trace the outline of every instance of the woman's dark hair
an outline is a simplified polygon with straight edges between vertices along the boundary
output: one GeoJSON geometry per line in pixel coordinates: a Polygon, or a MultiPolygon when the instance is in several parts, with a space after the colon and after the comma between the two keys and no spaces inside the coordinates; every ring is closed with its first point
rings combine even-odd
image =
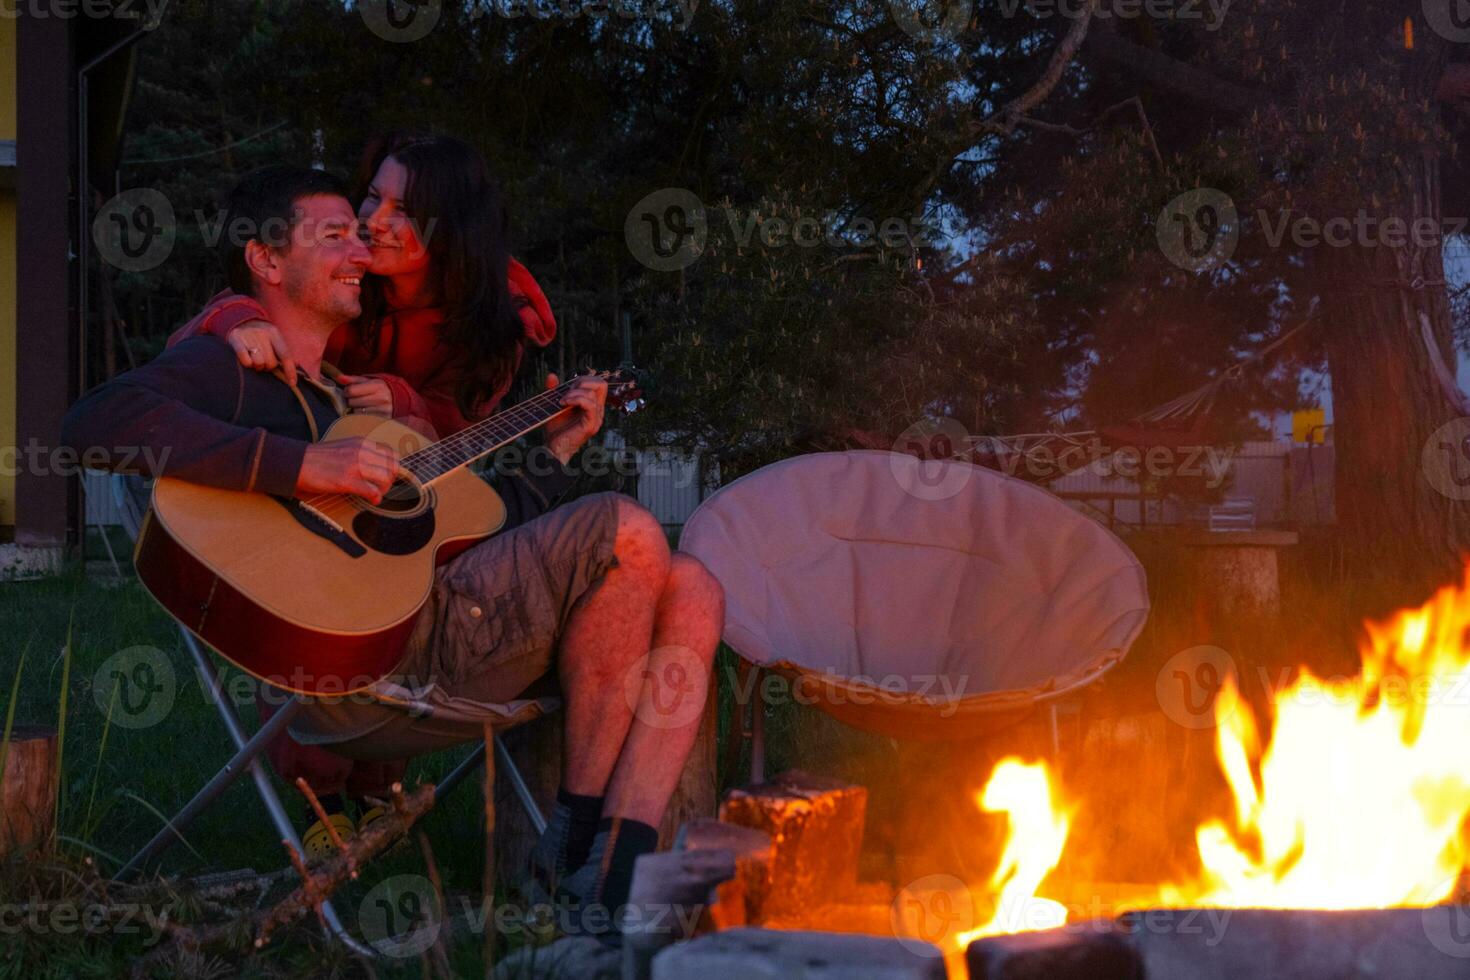
{"type": "Polygon", "coordinates": [[[244,176],[227,195],[219,217],[220,236],[217,249],[231,289],[241,295],[254,295],[253,276],[245,258],[246,246],[252,241],[260,241],[273,248],[283,249],[289,245],[298,215],[297,204],[305,198],[322,195],[347,198],[347,185],[337,176],[327,172],[288,165],[271,165],[254,170],[244,176]]]}
{"type": "MultiPolygon", "coordinates": [[[[435,301],[444,313],[441,341],[464,353],[465,372],[455,394],[460,413],[474,418],[480,405],[506,387],[518,366],[524,330],[518,313],[508,289],[509,217],[500,188],[481,154],[470,144],[452,137],[394,130],[374,140],[365,149],[359,166],[355,200],[361,203],[382,161],[391,155],[408,170],[404,209],[429,253],[435,301]]],[[[363,283],[363,340],[376,352],[381,321],[386,312],[381,278],[368,275],[363,283]]]]}

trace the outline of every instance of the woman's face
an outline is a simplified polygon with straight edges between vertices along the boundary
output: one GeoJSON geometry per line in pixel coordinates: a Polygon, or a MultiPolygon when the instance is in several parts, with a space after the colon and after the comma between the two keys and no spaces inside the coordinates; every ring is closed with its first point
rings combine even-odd
{"type": "Polygon", "coordinates": [[[391,154],[383,160],[358,211],[359,220],[368,233],[372,262],[368,271],[376,275],[390,277],[416,273],[428,266],[430,258],[426,244],[421,240],[421,231],[406,213],[404,200],[409,176],[408,170],[391,154]]]}

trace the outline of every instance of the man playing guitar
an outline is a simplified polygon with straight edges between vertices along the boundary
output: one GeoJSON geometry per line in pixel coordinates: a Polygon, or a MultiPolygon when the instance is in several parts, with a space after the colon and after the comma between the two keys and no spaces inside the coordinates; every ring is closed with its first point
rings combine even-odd
{"type": "MultiPolygon", "coordinates": [[[[693,557],[671,553],[658,520],[627,496],[605,493],[586,496],[469,547],[439,567],[396,669],[359,696],[311,702],[291,726],[294,737],[356,760],[399,758],[479,739],[485,724],[511,725],[540,713],[556,679],[566,708],[562,783],[551,821],[533,851],[531,871],[542,882],[556,881],[573,901],[615,910],[626,902],[635,857],[655,849],[658,827],[699,729],[699,711],[670,716],[640,708],[641,679],[671,670],[694,682],[701,706],[723,620],[723,594],[715,578],[693,557]]],[[[325,373],[321,355],[332,332],[359,314],[360,278],[370,261],[353,208],[336,177],[314,170],[276,166],[248,175],[230,195],[222,247],[234,288],[261,302],[289,345],[298,378],[244,370],[225,340],[202,335],[177,344],[150,363],[93,389],[71,409],[62,440],[73,447],[147,447],[126,460],[162,460],[157,474],[211,487],[301,499],[349,493],[377,505],[402,469],[396,449],[365,437],[315,442],[347,409],[341,392],[325,373]]],[[[571,387],[561,401],[572,410],[545,425],[545,449],[563,465],[601,427],[605,384],[591,379],[571,387]]],[[[376,586],[366,580],[355,585],[368,598],[376,586]]]]}

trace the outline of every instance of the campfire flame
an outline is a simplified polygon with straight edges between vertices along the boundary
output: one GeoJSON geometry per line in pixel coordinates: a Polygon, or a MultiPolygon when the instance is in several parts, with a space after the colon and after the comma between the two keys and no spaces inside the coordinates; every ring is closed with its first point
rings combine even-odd
{"type": "MultiPolygon", "coordinates": [[[[1354,909],[1427,906],[1453,899],[1467,866],[1466,823],[1470,806],[1470,577],[1463,588],[1445,588],[1421,609],[1402,611],[1385,624],[1369,626],[1358,676],[1331,682],[1305,669],[1271,698],[1272,736],[1263,747],[1255,715],[1231,681],[1222,686],[1215,703],[1217,760],[1233,799],[1233,814],[1199,824],[1195,835],[1201,871],[1196,880],[1153,885],[1153,895],[1129,907],[1196,907],[1306,909],[1354,909]]],[[[998,765],[976,801],[983,811],[1007,813],[1010,833],[988,889],[998,903],[990,921],[958,936],[947,950],[953,957],[979,937],[1046,928],[1066,922],[1066,909],[1035,893],[1061,861],[1072,815],[1046,764],[1007,759],[998,765]]]]}
{"type": "Polygon", "coordinates": [[[1359,675],[1342,684],[1329,683],[1306,671],[1274,699],[1272,739],[1262,753],[1254,716],[1232,685],[1226,685],[1216,703],[1218,757],[1234,800],[1233,826],[1216,819],[1201,825],[1195,834],[1203,871],[1199,882],[1162,890],[1163,905],[1336,909],[1432,905],[1450,898],[1467,859],[1462,827],[1470,808],[1470,766],[1465,759],[1470,730],[1470,590],[1445,589],[1421,609],[1403,612],[1382,627],[1370,627],[1359,675]]]}
{"type": "Polygon", "coordinates": [[[990,891],[997,896],[994,913],[989,921],[957,937],[960,950],[972,941],[985,936],[1053,928],[1066,923],[1067,911],[1061,903],[1036,896],[1036,889],[1061,859],[1072,817],[1054,797],[1050,775],[1044,763],[1026,764],[1012,757],[1000,762],[976,800],[982,811],[1007,814],[1010,834],[1000,861],[989,882],[990,891]]]}

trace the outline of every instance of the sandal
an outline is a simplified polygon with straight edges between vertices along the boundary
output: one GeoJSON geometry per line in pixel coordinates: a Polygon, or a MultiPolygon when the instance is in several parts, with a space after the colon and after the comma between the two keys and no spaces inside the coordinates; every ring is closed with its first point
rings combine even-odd
{"type": "MultiPolygon", "coordinates": [[[[317,820],[307,830],[302,838],[304,857],[307,861],[317,862],[330,858],[337,850],[330,829],[321,820],[317,820]]],[[[328,819],[339,837],[345,841],[350,839],[355,832],[352,820],[344,812],[329,814],[328,819]]]]}

